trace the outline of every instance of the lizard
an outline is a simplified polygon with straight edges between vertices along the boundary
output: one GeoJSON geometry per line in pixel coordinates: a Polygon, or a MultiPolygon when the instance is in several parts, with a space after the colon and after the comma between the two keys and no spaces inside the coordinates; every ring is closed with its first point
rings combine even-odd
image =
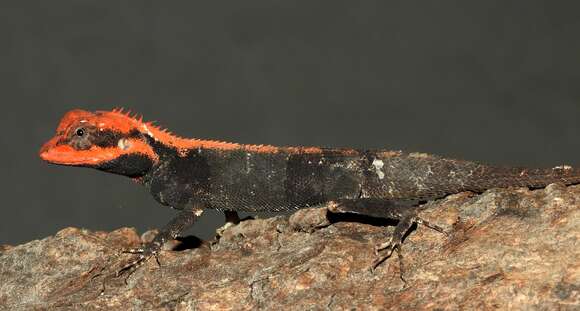
{"type": "Polygon", "coordinates": [[[91,168],[128,177],[147,188],[156,201],[179,211],[176,217],[161,229],[154,239],[138,248],[125,250],[136,257],[117,272],[133,271],[153,256],[157,257],[163,245],[194,224],[206,208],[225,212],[226,221],[238,222],[237,211],[256,212],[272,212],[289,211],[326,205],[333,212],[357,213],[369,216],[399,220],[393,233],[385,242],[375,245],[375,258],[372,265],[374,269],[395,251],[399,254],[403,240],[414,224],[422,224],[440,231],[439,226],[431,225],[417,216],[421,204],[453,194],[468,191],[480,193],[491,188],[518,187],[540,188],[558,182],[567,185],[580,183],[580,170],[564,165],[551,168],[524,168],[492,166],[470,161],[451,159],[423,153],[411,153],[381,149],[373,150],[313,147],[280,147],[269,145],[255,145],[200,139],[183,138],[122,109],[92,112],[76,109],[65,113],[57,127],[55,136],[42,146],[39,154],[42,159],[53,164],[91,168]]]}

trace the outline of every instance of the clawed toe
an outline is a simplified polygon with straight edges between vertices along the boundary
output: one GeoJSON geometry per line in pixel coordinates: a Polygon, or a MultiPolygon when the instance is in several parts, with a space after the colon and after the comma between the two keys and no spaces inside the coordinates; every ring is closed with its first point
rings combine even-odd
{"type": "Polygon", "coordinates": [[[386,249],[391,247],[392,245],[393,238],[391,237],[388,241],[378,244],[375,245],[374,250],[375,255],[378,256],[382,250],[386,249]]]}
{"type": "Polygon", "coordinates": [[[124,265],[124,266],[117,271],[116,276],[118,277],[126,273],[128,273],[127,277],[131,275],[134,272],[149,259],[145,256],[141,254],[141,255],[137,256],[137,258],[124,265]]]}
{"type": "Polygon", "coordinates": [[[387,259],[390,258],[395,250],[399,251],[400,243],[393,243],[392,238],[389,241],[375,245],[374,252],[376,257],[373,261],[371,265],[371,270],[373,271],[383,262],[387,259]]]}
{"type": "Polygon", "coordinates": [[[417,217],[415,221],[418,224],[424,225],[426,227],[436,231],[445,235],[449,235],[449,233],[445,231],[442,227],[436,224],[428,222],[428,221],[421,218],[417,217]]]}
{"type": "Polygon", "coordinates": [[[121,251],[122,253],[137,254],[143,254],[145,251],[145,249],[141,248],[127,248],[129,249],[124,249],[121,251]]]}
{"type": "Polygon", "coordinates": [[[125,283],[129,277],[152,257],[155,257],[158,265],[160,265],[159,258],[158,259],[159,248],[157,244],[151,244],[141,248],[123,249],[122,253],[136,254],[135,258],[124,265],[116,272],[116,278],[126,273],[125,283]]]}

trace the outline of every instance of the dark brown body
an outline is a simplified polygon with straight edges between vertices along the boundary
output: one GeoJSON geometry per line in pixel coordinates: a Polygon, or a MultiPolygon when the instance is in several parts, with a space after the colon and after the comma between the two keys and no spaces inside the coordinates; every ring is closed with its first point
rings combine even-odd
{"type": "Polygon", "coordinates": [[[261,153],[243,150],[227,150],[197,149],[184,152],[158,144],[155,148],[162,161],[142,180],[157,200],[163,204],[180,209],[199,203],[206,207],[221,210],[252,211],[250,212],[293,210],[322,204],[326,202],[353,199],[414,200],[428,200],[463,191],[480,192],[490,188],[516,186],[541,187],[553,182],[576,183],[580,181],[579,172],[566,167],[530,170],[524,169],[491,167],[471,162],[446,159],[426,154],[383,151],[361,151],[345,149],[323,149],[315,153],[296,153],[284,148],[268,153],[261,153]]]}

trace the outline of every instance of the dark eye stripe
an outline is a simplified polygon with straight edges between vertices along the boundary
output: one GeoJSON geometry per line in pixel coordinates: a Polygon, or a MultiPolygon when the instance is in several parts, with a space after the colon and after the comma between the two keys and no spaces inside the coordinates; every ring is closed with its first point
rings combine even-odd
{"type": "Polygon", "coordinates": [[[117,147],[120,139],[127,138],[140,138],[141,134],[138,130],[134,130],[129,133],[123,133],[112,130],[100,130],[95,127],[88,126],[86,127],[80,127],[70,132],[69,136],[60,140],[58,144],[67,144],[72,146],[78,150],[84,150],[88,149],[92,146],[96,146],[104,148],[117,147]]]}
{"type": "Polygon", "coordinates": [[[107,147],[112,147],[117,146],[119,140],[127,135],[114,131],[106,130],[104,131],[97,131],[91,134],[89,138],[92,143],[97,146],[106,148],[107,147]]]}
{"type": "Polygon", "coordinates": [[[126,136],[126,138],[140,138],[142,136],[141,132],[140,132],[136,129],[134,129],[130,131],[126,136]]]}

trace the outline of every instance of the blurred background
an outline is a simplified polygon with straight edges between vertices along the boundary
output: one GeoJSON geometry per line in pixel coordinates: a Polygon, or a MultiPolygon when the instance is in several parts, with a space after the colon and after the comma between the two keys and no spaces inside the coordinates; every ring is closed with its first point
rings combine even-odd
{"type": "MultiPolygon", "coordinates": [[[[52,166],[41,162],[37,154],[42,143],[52,136],[60,117],[69,109],[104,110],[123,106],[182,135],[257,144],[344,146],[362,148],[384,148],[426,152],[495,164],[550,167],[561,164],[580,165],[580,86],[580,1],[363,1],[174,1],[73,1],[1,1],[0,6],[0,136],[2,169],[0,215],[0,244],[16,244],[50,235],[67,226],[106,231],[129,225],[142,231],[165,225],[176,212],[159,206],[145,190],[128,179],[87,169],[52,166]]],[[[224,221],[218,213],[209,213],[189,232],[207,240],[224,221]]]]}

